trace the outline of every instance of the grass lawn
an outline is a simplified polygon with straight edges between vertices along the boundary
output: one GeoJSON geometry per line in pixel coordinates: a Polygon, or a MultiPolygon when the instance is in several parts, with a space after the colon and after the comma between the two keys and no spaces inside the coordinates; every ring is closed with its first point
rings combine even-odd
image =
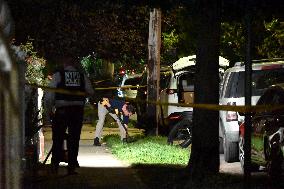
{"type": "MultiPolygon", "coordinates": [[[[141,181],[152,188],[182,188],[205,189],[213,188],[234,189],[244,188],[243,175],[236,175],[228,173],[221,173],[203,178],[202,182],[193,182],[189,177],[186,166],[188,162],[190,153],[190,147],[185,149],[175,146],[168,146],[166,137],[146,137],[139,135],[131,136],[133,142],[125,144],[121,143],[119,135],[106,135],[104,139],[114,155],[120,159],[129,163],[132,165],[141,181]]],[[[251,181],[251,188],[265,189],[269,188],[282,189],[284,185],[283,181],[274,182],[269,179],[266,174],[257,174],[252,176],[251,181]]]]}
{"type": "Polygon", "coordinates": [[[173,146],[167,145],[167,138],[158,136],[149,136],[145,137],[140,135],[131,136],[129,143],[124,144],[120,141],[120,137],[117,135],[106,135],[104,139],[114,155],[118,157],[118,159],[125,161],[134,165],[150,164],[163,165],[186,166],[188,162],[190,153],[190,148],[183,149],[177,146],[173,146]]]}

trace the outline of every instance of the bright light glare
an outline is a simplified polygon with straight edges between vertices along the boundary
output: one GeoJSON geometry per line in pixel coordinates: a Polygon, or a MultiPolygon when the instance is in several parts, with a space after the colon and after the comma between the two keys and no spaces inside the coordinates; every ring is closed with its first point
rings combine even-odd
{"type": "Polygon", "coordinates": [[[81,167],[125,167],[123,168],[130,166],[125,163],[123,163],[117,160],[114,160],[111,156],[107,154],[105,155],[94,154],[92,155],[86,155],[80,156],[79,154],[78,161],[81,167]]]}

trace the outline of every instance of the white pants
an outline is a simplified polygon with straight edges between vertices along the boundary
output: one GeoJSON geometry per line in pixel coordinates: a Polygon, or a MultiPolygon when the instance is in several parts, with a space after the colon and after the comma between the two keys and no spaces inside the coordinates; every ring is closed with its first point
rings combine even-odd
{"type": "Polygon", "coordinates": [[[98,105],[98,117],[99,119],[97,123],[95,133],[95,137],[98,137],[100,139],[101,137],[104,124],[105,118],[108,112],[114,119],[115,119],[119,127],[121,140],[124,138],[126,138],[126,132],[124,128],[117,115],[112,113],[109,113],[107,109],[99,102],[98,105]]]}

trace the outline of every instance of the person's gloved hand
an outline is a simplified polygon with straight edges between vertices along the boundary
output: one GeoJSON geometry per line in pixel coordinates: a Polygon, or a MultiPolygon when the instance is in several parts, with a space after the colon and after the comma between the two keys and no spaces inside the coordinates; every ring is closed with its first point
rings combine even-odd
{"type": "Polygon", "coordinates": [[[115,110],[111,107],[109,107],[105,106],[110,113],[115,113],[115,110]]]}

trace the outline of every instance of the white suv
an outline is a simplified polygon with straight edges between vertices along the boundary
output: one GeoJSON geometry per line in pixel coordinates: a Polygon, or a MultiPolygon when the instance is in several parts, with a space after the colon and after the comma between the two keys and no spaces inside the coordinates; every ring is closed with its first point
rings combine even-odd
{"type": "MultiPolygon", "coordinates": [[[[160,98],[161,102],[166,103],[194,103],[194,82],[195,68],[196,54],[191,56],[181,58],[172,65],[172,69],[169,73],[170,77],[170,81],[167,88],[163,89],[160,94],[160,98]]],[[[163,118],[167,118],[170,114],[178,112],[191,111],[194,109],[190,107],[174,106],[163,105],[163,118]]],[[[220,75],[223,71],[223,68],[229,66],[229,61],[221,56],[219,57],[220,75]]]]}
{"type": "MultiPolygon", "coordinates": [[[[278,60],[280,61],[274,60],[273,62],[269,62],[264,60],[257,61],[253,61],[252,70],[252,93],[251,102],[254,106],[258,100],[263,93],[265,89],[274,84],[279,83],[284,83],[284,61],[278,60]]],[[[238,151],[239,129],[239,121],[244,119],[237,112],[229,111],[220,111],[219,127],[220,147],[221,151],[224,151],[224,158],[226,162],[231,162],[238,161],[238,151]]],[[[220,95],[219,102],[220,105],[245,105],[244,89],[245,81],[244,82],[245,74],[245,67],[243,63],[236,63],[234,67],[230,68],[225,71],[221,85],[220,95]]]]}

